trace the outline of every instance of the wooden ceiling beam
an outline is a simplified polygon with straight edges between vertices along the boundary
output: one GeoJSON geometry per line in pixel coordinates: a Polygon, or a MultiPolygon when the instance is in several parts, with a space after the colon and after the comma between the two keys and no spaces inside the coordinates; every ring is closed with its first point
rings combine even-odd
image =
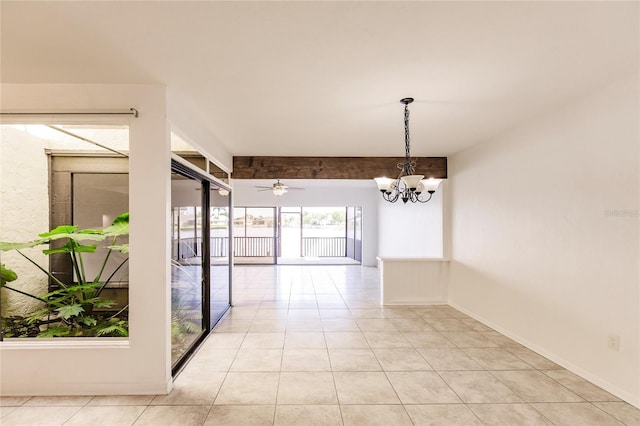
{"type": "MultiPolygon", "coordinates": [[[[237,179],[370,179],[382,176],[395,177],[399,174],[398,163],[404,162],[404,158],[400,157],[299,157],[277,156],[234,156],[232,178],[237,179]]],[[[447,178],[447,157],[418,157],[412,159],[416,164],[416,172],[426,177],[447,178]]]]}

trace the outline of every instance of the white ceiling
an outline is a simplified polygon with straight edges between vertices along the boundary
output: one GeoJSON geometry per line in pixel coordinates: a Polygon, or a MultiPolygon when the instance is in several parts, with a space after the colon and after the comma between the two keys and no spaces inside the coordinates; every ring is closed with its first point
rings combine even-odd
{"type": "Polygon", "coordinates": [[[166,83],[172,98],[186,105],[233,155],[370,156],[403,156],[402,97],[417,98],[411,109],[412,155],[447,155],[486,140],[558,105],[625,75],[638,72],[638,2],[208,2],[122,2],[1,2],[1,82],[17,83],[166,83]]]}

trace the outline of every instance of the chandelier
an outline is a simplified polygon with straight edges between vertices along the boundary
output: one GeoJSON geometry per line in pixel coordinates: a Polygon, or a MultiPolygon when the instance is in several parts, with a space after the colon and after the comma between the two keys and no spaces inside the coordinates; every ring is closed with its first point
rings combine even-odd
{"type": "Polygon", "coordinates": [[[410,151],[409,116],[409,112],[408,105],[415,100],[412,98],[404,98],[400,101],[404,106],[405,151],[405,159],[403,163],[398,163],[397,167],[401,170],[397,179],[385,177],[378,177],[374,179],[380,191],[384,200],[394,203],[400,198],[406,205],[407,201],[425,203],[430,200],[438,187],[442,179],[436,179],[432,178],[424,179],[424,175],[419,175],[415,174],[415,170],[416,162],[411,160],[410,151]],[[428,196],[423,193],[427,192],[428,196]]]}

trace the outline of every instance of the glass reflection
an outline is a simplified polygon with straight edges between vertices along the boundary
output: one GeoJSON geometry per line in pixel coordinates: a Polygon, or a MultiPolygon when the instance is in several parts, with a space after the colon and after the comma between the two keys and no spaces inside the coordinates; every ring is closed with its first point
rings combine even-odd
{"type": "Polygon", "coordinates": [[[172,173],[172,248],[171,271],[171,315],[172,363],[174,365],[202,333],[205,328],[203,321],[203,303],[204,297],[203,288],[202,243],[202,183],[176,173],[172,173]]]}

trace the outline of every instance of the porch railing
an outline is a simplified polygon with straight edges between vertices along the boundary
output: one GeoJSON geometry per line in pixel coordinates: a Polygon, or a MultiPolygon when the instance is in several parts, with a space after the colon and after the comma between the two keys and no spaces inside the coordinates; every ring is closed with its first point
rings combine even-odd
{"type": "Polygon", "coordinates": [[[239,257],[272,257],[274,254],[274,237],[234,237],[234,256],[239,257]]]}
{"type": "MultiPolygon", "coordinates": [[[[303,237],[301,247],[301,256],[306,257],[342,257],[346,256],[346,237],[303,237]]],[[[274,244],[274,237],[233,237],[234,249],[234,256],[241,257],[269,257],[273,256],[274,244]]],[[[173,239],[173,257],[179,259],[183,259],[201,256],[202,245],[201,244],[201,238],[173,239]]],[[[228,256],[228,237],[211,237],[210,242],[211,257],[224,257],[228,256]]]]}
{"type": "Polygon", "coordinates": [[[302,257],[342,257],[346,256],[346,237],[302,237],[302,257]]]}

